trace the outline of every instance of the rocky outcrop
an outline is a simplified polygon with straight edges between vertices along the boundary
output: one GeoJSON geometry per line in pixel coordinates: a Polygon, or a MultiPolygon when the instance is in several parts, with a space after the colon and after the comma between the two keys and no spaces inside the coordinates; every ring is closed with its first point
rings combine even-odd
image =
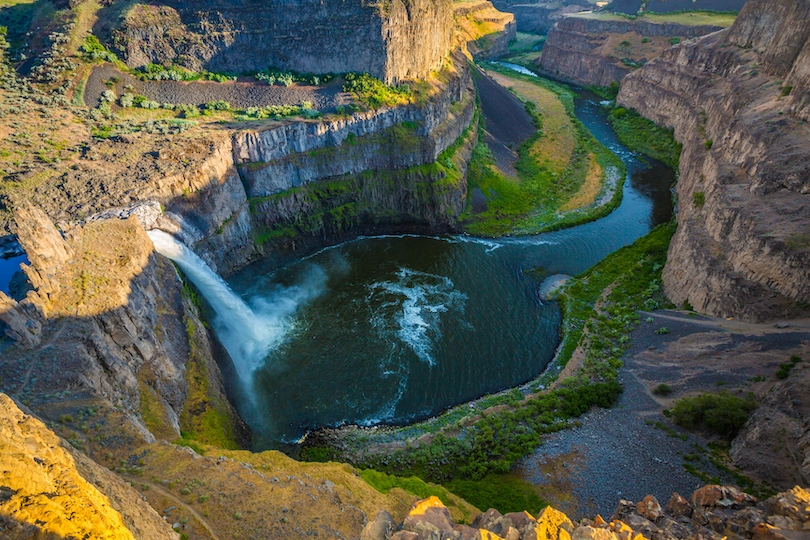
{"type": "Polygon", "coordinates": [[[71,231],[63,240],[43,213],[30,207],[17,210],[18,236],[32,264],[27,270],[34,288],[20,305],[40,326],[41,346],[33,352],[18,348],[6,349],[0,368],[0,389],[30,404],[33,410],[52,420],[74,416],[76,410],[94,403],[103,408],[118,409],[118,422],[136,438],[149,443],[161,436],[173,440],[183,431],[204,436],[198,422],[204,419],[234,435],[229,439],[210,441],[235,446],[235,439],[246,440],[246,431],[226,399],[211,339],[189,297],[182,294],[182,283],[173,265],[156,254],[138,218],[95,220],[71,231]],[[53,400],[54,393],[59,393],[70,387],[73,397],[53,400]],[[195,379],[192,374],[202,372],[209,374],[204,381],[195,379]]]}
{"type": "Polygon", "coordinates": [[[705,25],[691,26],[672,23],[656,23],[643,20],[604,20],[581,16],[568,16],[560,19],[551,30],[545,43],[539,65],[544,72],[557,78],[579,84],[605,86],[619,81],[639,64],[643,64],[660,54],[662,50],[670,46],[669,38],[689,39],[708,34],[722,29],[722,27],[705,25]],[[641,41],[646,38],[647,42],[641,47],[641,41]]]}
{"type": "Polygon", "coordinates": [[[449,0],[391,0],[386,2],[293,0],[262,3],[260,9],[246,0],[231,0],[213,5],[203,1],[185,2],[169,0],[163,3],[141,4],[129,10],[121,26],[113,32],[113,43],[130,67],[140,67],[150,63],[178,63],[195,71],[235,72],[258,71],[272,67],[306,73],[367,72],[389,83],[409,79],[426,78],[432,70],[440,68],[450,48],[451,36],[451,9],[449,0]]]}
{"type": "MultiPolygon", "coordinates": [[[[470,152],[445,157],[443,167],[435,163],[466,134],[474,116],[475,92],[465,57],[455,54],[452,67],[443,73],[444,82],[421,103],[363,112],[320,120],[283,122],[262,130],[236,132],[232,138],[232,168],[215,181],[208,180],[206,187],[166,202],[166,213],[152,225],[183,238],[216,272],[227,275],[276,247],[300,248],[308,244],[302,237],[317,237],[320,245],[360,232],[369,233],[384,227],[415,227],[428,233],[453,229],[466,199],[466,163],[470,152]]],[[[218,170],[229,162],[225,156],[209,167],[218,170]]],[[[164,189],[178,191],[178,183],[166,180],[164,189]]]]}
{"type": "Polygon", "coordinates": [[[637,109],[640,113],[675,130],[675,137],[683,144],[677,193],[679,201],[678,230],[672,242],[663,276],[666,293],[677,305],[687,301],[697,310],[719,316],[732,316],[755,321],[796,316],[810,300],[810,237],[807,232],[810,221],[810,136],[804,124],[810,92],[802,82],[807,69],[806,52],[810,47],[810,5],[805,1],[766,2],[749,0],[731,29],[667,50],[662,57],[624,79],[617,103],[637,109]],[[785,82],[791,80],[797,83],[792,90],[785,82]]]}
{"type": "Polygon", "coordinates": [[[0,528],[5,539],[18,540],[34,538],[57,538],[176,539],[180,537],[142,498],[135,490],[106,468],[98,465],[47,428],[41,421],[21,411],[17,404],[4,394],[0,394],[0,528]]]}
{"type": "Polygon", "coordinates": [[[509,52],[509,45],[516,37],[517,26],[513,14],[502,12],[495,8],[492,3],[486,0],[470,2],[456,2],[453,6],[453,15],[455,20],[458,45],[466,48],[471,56],[478,60],[492,60],[509,52]]]}
{"type": "Polygon", "coordinates": [[[558,20],[565,15],[592,9],[593,5],[587,1],[579,0],[573,0],[527,3],[520,0],[496,0],[492,3],[498,10],[514,14],[518,32],[540,34],[547,34],[558,20]]]}
{"type": "Polygon", "coordinates": [[[470,526],[454,523],[447,509],[437,497],[417,501],[402,524],[396,524],[387,512],[382,512],[365,528],[361,537],[365,540],[419,540],[433,538],[456,538],[462,540],[623,540],[643,538],[684,540],[727,537],[762,540],[766,539],[783,540],[801,537],[810,526],[810,493],[798,487],[762,502],[734,487],[711,485],[696,490],[688,501],[676,492],[664,507],[652,495],[637,504],[622,499],[613,517],[607,522],[600,516],[575,523],[567,516],[547,505],[536,518],[524,511],[503,515],[495,509],[490,509],[476,517],[470,526]]]}

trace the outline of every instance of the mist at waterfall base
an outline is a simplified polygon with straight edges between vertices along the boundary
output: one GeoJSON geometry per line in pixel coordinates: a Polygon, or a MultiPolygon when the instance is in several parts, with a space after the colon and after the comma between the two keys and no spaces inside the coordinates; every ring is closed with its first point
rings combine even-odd
{"type": "Polygon", "coordinates": [[[462,236],[428,237],[407,236],[363,238],[330,248],[272,272],[260,260],[225,281],[205,267],[206,272],[178,261],[179,266],[191,278],[214,309],[213,327],[233,360],[247,397],[239,406],[241,414],[254,431],[255,449],[285,448],[313,428],[343,424],[406,423],[434,415],[448,407],[531,380],[541,373],[552,357],[559,340],[560,308],[553,302],[542,302],[537,295],[538,282],[526,272],[538,268],[540,275],[578,274],[672,217],[670,189],[675,173],[658,162],[635,155],[618,143],[597,103],[599,98],[587,94],[576,102],[576,114],[598,139],[622,159],[629,169],[621,206],[607,217],[581,226],[542,235],[488,240],[462,236]]]}

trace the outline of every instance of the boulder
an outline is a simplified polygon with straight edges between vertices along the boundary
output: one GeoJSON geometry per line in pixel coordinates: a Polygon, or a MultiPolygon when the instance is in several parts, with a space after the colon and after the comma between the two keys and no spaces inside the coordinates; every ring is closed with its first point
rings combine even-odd
{"type": "Polygon", "coordinates": [[[376,517],[372,522],[368,523],[361,533],[360,540],[388,540],[396,528],[396,524],[393,518],[389,512],[383,510],[378,513],[376,517]]]}
{"type": "Polygon", "coordinates": [[[497,510],[491,508],[486,511],[480,514],[473,520],[472,525],[475,528],[481,528],[489,530],[489,527],[504,516],[497,510]]]}
{"type": "Polygon", "coordinates": [[[588,526],[580,526],[575,529],[572,535],[572,540],[618,540],[617,536],[614,533],[607,529],[588,526]]]}
{"type": "Polygon", "coordinates": [[[664,511],[656,498],[651,495],[647,495],[643,500],[636,505],[636,512],[643,517],[653,522],[657,522],[664,515],[664,511]]]}
{"type": "Polygon", "coordinates": [[[801,524],[810,522],[810,493],[798,486],[788,491],[777,495],[768,499],[767,504],[770,513],[788,517],[801,524]]]}
{"type": "Polygon", "coordinates": [[[721,486],[715,485],[707,485],[695,491],[692,496],[692,505],[695,507],[713,507],[723,498],[723,490],[721,486]]]}
{"type": "Polygon", "coordinates": [[[448,532],[453,531],[454,524],[449,511],[437,497],[433,496],[427,499],[416,502],[403,523],[403,530],[418,533],[448,532]]]}
{"type": "Polygon", "coordinates": [[[532,515],[525,511],[521,512],[508,513],[503,517],[509,520],[513,526],[523,534],[530,524],[536,523],[535,519],[532,515]]]}
{"type": "Polygon", "coordinates": [[[524,535],[524,540],[570,540],[574,528],[573,524],[567,516],[561,512],[556,510],[549,506],[544,509],[538,517],[535,523],[529,525],[524,535]]]}
{"type": "Polygon", "coordinates": [[[676,492],[675,492],[667,503],[664,508],[666,512],[676,518],[682,516],[690,517],[692,513],[692,507],[687,500],[676,492]]]}

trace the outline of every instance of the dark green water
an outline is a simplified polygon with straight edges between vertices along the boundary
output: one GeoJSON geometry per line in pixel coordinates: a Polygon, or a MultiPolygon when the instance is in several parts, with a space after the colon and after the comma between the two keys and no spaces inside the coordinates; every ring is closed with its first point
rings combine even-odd
{"type": "Polygon", "coordinates": [[[545,275],[580,273],[612,252],[646,234],[654,226],[669,220],[672,213],[670,187],[675,173],[658,163],[636,156],[620,145],[596,103],[598,97],[582,92],[575,111],[582,122],[627,164],[628,174],[622,205],[607,217],[582,226],[538,236],[484,240],[467,237],[389,237],[365,238],[333,247],[274,272],[266,273],[261,263],[250,266],[227,281],[232,288],[276,328],[268,353],[262,353],[252,381],[253,404],[247,418],[265,446],[277,446],[295,441],[312,428],[342,424],[404,423],[429,417],[453,405],[526,382],[541,373],[550,360],[559,341],[560,310],[554,302],[542,302],[537,295],[538,283],[525,272],[540,267],[545,275]]]}

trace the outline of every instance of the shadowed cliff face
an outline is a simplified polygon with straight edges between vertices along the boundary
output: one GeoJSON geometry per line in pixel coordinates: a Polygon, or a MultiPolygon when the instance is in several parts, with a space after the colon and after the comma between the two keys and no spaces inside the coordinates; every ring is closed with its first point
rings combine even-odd
{"type": "Polygon", "coordinates": [[[678,231],[673,239],[663,277],[667,295],[678,304],[688,301],[695,309],[719,316],[731,316],[758,321],[804,314],[810,297],[810,133],[805,122],[809,112],[810,93],[807,86],[810,52],[810,3],[806,0],[763,1],[750,0],[731,29],[666,51],[663,56],[624,79],[617,103],[633,108],[659,123],[672,127],[684,147],[680,163],[678,231]]]}
{"type": "Polygon", "coordinates": [[[139,67],[150,63],[177,62],[191,69],[238,73],[275,67],[309,73],[367,72],[390,83],[409,78],[426,78],[431,71],[439,68],[449,49],[452,30],[450,0],[392,0],[383,2],[292,0],[265,2],[238,0],[211,2],[183,2],[171,1],[137,6],[129,11],[122,25],[113,32],[113,42],[131,67],[139,67]]]}

